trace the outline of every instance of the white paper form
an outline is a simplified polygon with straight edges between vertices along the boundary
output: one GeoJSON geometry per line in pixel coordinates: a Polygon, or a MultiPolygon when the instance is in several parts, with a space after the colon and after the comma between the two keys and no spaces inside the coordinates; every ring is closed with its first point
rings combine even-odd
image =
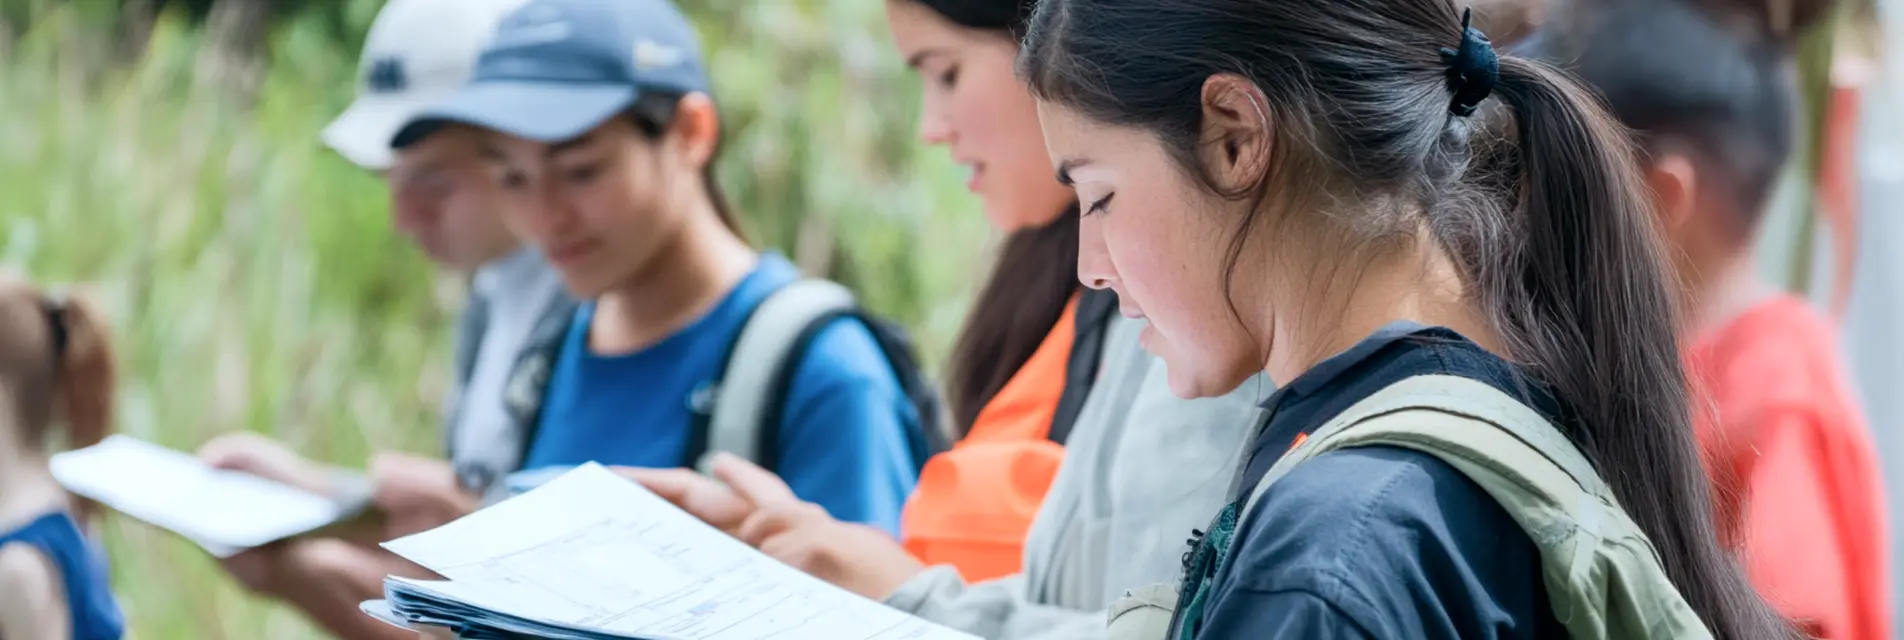
{"type": "Polygon", "coordinates": [[[321,495],[244,473],[213,469],[192,456],[125,435],[114,435],[94,446],[54,455],[50,460],[51,473],[68,490],[130,516],[181,535],[219,557],[323,527],[349,515],[352,511],[321,495]]]}
{"type": "Polygon", "coordinates": [[[597,464],[587,464],[538,488],[438,528],[383,544],[386,548],[449,579],[448,583],[407,581],[412,587],[492,611],[555,626],[655,640],[740,640],[770,638],[826,640],[977,639],[924,621],[833,586],[765,556],[597,464]]]}

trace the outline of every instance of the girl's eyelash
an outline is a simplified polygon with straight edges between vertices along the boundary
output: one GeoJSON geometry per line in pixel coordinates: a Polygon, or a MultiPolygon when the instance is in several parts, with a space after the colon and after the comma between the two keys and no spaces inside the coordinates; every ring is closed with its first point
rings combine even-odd
{"type": "Polygon", "coordinates": [[[949,86],[956,82],[958,71],[958,67],[952,67],[939,74],[939,83],[949,86]]]}
{"type": "Polygon", "coordinates": [[[1111,201],[1115,194],[1110,194],[1090,204],[1086,211],[1086,215],[1091,214],[1103,213],[1109,202],[1111,201]]]}

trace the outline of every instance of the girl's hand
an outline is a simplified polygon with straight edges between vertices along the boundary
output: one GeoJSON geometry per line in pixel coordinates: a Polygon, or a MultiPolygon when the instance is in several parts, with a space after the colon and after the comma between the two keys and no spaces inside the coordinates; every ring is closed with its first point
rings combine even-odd
{"type": "Polygon", "coordinates": [[[624,467],[611,467],[615,473],[638,484],[713,527],[735,536],[741,523],[755,511],[755,505],[725,483],[688,469],[655,469],[624,467]]]}
{"type": "Polygon", "coordinates": [[[738,457],[721,454],[714,460],[712,480],[688,470],[617,469],[623,476],[639,482],[676,505],[780,561],[843,588],[872,599],[882,600],[925,568],[885,532],[868,526],[835,520],[822,507],[799,499],[780,477],[738,457]]]}
{"type": "Polygon", "coordinates": [[[465,491],[458,482],[451,466],[447,461],[400,453],[385,453],[375,454],[369,465],[369,474],[375,486],[372,502],[386,517],[386,540],[435,528],[473,512],[480,507],[480,498],[465,491]]]}
{"type": "Polygon", "coordinates": [[[197,452],[199,459],[212,468],[243,472],[323,495],[331,495],[330,477],[320,468],[283,443],[250,431],[240,431],[219,436],[202,445],[197,452]]]}

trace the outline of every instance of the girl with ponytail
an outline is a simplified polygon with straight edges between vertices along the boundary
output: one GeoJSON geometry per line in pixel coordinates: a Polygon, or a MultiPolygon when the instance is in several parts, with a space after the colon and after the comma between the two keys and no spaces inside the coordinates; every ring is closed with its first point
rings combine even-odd
{"type": "Polygon", "coordinates": [[[1167,363],[1172,390],[1185,397],[1218,393],[1261,370],[1280,387],[1241,469],[1233,499],[1194,543],[1174,599],[1146,591],[1118,611],[1172,611],[1172,638],[1796,637],[1793,629],[1757,595],[1719,543],[1689,415],[1669,271],[1626,134],[1585,89],[1545,64],[1499,53],[1450,0],[1045,0],[1032,18],[1020,56],[1059,180],[1073,187],[1081,204],[1079,275],[1088,287],[1116,290],[1126,314],[1149,317],[1144,343],[1167,363]]]}
{"type": "Polygon", "coordinates": [[[102,441],[111,430],[114,366],[105,322],[81,299],[49,294],[16,276],[0,275],[0,595],[0,638],[107,640],[122,637],[123,619],[109,588],[103,558],[85,535],[88,509],[66,494],[50,475],[47,451],[55,443],[79,449],[102,441]],[[55,426],[65,427],[55,441],[55,426]]]}
{"type": "Polygon", "coordinates": [[[1679,330],[1689,339],[1687,362],[1695,391],[1693,421],[1711,474],[1722,541],[1739,549],[1753,584],[1812,637],[1846,640],[1891,638],[1890,585],[1882,479],[1872,435],[1852,394],[1834,324],[1809,304],[1762,279],[1753,255],[1772,186],[1792,155],[1798,106],[1792,39],[1827,9],[1823,0],[1602,0],[1572,5],[1532,55],[1562,63],[1601,93],[1614,115],[1639,135],[1641,168],[1670,248],[1685,313],[1679,330]]]}

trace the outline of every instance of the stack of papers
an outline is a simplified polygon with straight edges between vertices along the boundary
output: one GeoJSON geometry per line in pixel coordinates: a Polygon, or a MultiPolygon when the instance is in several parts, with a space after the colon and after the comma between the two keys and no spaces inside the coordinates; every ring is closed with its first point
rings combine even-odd
{"type": "Polygon", "coordinates": [[[687,514],[642,488],[591,462],[520,495],[439,528],[384,543],[389,550],[449,579],[438,581],[386,578],[386,600],[363,603],[365,612],[396,625],[423,624],[452,628],[463,638],[505,638],[681,640],[747,640],[765,638],[828,640],[977,640],[971,636],[937,626],[833,586],[772,559],[687,514]]]}
{"type": "Polygon", "coordinates": [[[220,559],[250,548],[313,531],[355,515],[368,505],[368,493],[340,500],[248,474],[211,468],[191,455],[125,435],[114,435],[94,446],[54,455],[50,461],[52,474],[69,491],[130,516],[181,535],[220,559]]]}

